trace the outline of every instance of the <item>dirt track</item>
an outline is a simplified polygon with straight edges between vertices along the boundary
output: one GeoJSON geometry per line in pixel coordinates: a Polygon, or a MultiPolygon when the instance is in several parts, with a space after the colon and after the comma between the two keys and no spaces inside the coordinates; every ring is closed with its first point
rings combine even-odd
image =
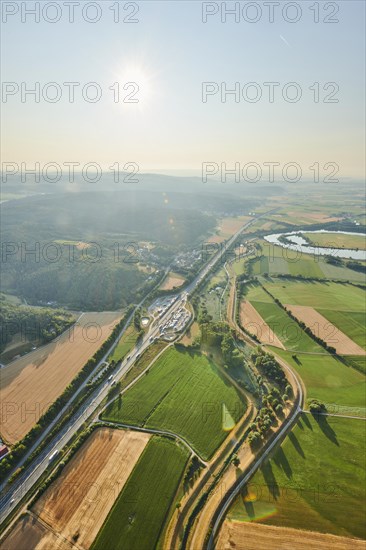
{"type": "Polygon", "coordinates": [[[291,305],[284,306],[299,320],[303,322],[311,329],[313,333],[324,341],[330,346],[334,347],[339,354],[346,355],[365,355],[366,353],[361,347],[331,323],[313,308],[309,306],[291,305]]]}
{"type": "Polygon", "coordinates": [[[76,325],[67,330],[55,341],[11,363],[0,371],[0,400],[2,404],[0,415],[0,432],[5,441],[12,444],[21,439],[34,425],[47,409],[63,391],[92,355],[97,351],[104,341],[108,337],[121,316],[120,312],[104,312],[100,313],[88,313],[81,316],[76,325]]]}
{"type": "Polygon", "coordinates": [[[250,302],[244,300],[240,305],[240,319],[242,327],[247,330],[251,334],[257,336],[261,343],[270,345],[285,349],[284,346],[273,331],[264,320],[250,302]]]}
{"type": "Polygon", "coordinates": [[[243,522],[225,521],[221,530],[218,542],[216,546],[216,550],[330,550],[365,550],[365,541],[301,530],[263,525],[247,522],[243,522]]]}

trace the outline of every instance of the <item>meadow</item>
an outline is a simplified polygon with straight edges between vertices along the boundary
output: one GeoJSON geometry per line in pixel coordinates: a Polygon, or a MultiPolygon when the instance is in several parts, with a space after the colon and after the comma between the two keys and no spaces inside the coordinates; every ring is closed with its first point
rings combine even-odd
{"type": "Polygon", "coordinates": [[[365,244],[366,242],[364,234],[352,235],[343,234],[339,233],[313,233],[304,233],[304,236],[312,243],[316,246],[337,248],[356,249],[365,249],[365,244]]]}
{"type": "Polygon", "coordinates": [[[203,354],[178,351],[171,346],[157,361],[147,374],[122,396],[118,397],[106,410],[101,417],[105,420],[171,431],[185,438],[204,459],[209,459],[229,433],[228,422],[234,427],[246,410],[245,398],[221,375],[216,365],[203,354]]]}
{"type": "Polygon", "coordinates": [[[104,550],[109,547],[118,550],[129,548],[135,548],[141,550],[155,548],[172,504],[188,458],[188,451],[171,440],[155,436],[151,439],[140,458],[92,546],[92,550],[104,550]]]}
{"type": "Polygon", "coordinates": [[[364,466],[365,446],[365,421],[334,417],[319,417],[315,419],[312,415],[303,413],[292,431],[270,459],[260,469],[252,479],[246,491],[236,499],[228,514],[229,519],[241,521],[253,521],[283,527],[290,527],[339,535],[366,538],[365,512],[366,483],[364,466]]]}
{"type": "Polygon", "coordinates": [[[298,372],[306,387],[306,394],[307,400],[313,399],[318,399],[327,405],[331,412],[336,412],[344,414],[359,415],[365,416],[366,398],[366,380],[363,374],[340,360],[328,354],[321,355],[296,353],[295,359],[291,352],[287,352],[277,348],[272,350],[280,356],[298,372]]]}
{"type": "Polygon", "coordinates": [[[331,282],[314,282],[292,281],[283,281],[277,280],[273,282],[264,283],[265,288],[276,298],[283,304],[287,304],[311,306],[317,309],[327,309],[341,311],[363,311],[365,302],[366,295],[363,289],[350,285],[331,282]]]}
{"type": "Polygon", "coordinates": [[[131,323],[124,332],[119,341],[117,345],[112,353],[109,358],[109,362],[113,360],[116,362],[123,360],[130,350],[135,346],[138,335],[138,333],[133,323],[131,323]]]}

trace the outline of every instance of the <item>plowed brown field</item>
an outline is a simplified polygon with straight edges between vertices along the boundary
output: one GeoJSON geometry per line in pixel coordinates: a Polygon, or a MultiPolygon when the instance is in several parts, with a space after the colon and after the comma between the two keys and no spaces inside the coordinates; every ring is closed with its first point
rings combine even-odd
{"type": "Polygon", "coordinates": [[[120,312],[103,312],[101,313],[87,313],[82,315],[74,326],[69,329],[53,342],[9,364],[0,370],[0,401],[2,405],[0,413],[0,432],[3,439],[12,444],[24,437],[47,409],[64,390],[92,355],[97,351],[104,341],[108,337],[121,316],[120,312]]]}

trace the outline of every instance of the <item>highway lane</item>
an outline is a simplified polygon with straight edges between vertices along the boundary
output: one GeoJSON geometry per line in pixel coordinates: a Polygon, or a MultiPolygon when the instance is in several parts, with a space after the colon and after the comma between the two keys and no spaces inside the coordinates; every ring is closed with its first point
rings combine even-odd
{"type": "MultiPolygon", "coordinates": [[[[61,451],[86,420],[92,415],[103,400],[107,395],[111,385],[106,381],[102,386],[97,388],[93,395],[86,401],[65,426],[55,437],[52,441],[29,466],[25,472],[21,475],[18,481],[11,485],[8,491],[2,493],[0,501],[0,522],[4,521],[50,465],[49,456],[56,451],[61,451]]],[[[196,277],[181,293],[187,298],[197,287],[226,252],[231,245],[246,229],[258,219],[269,214],[272,210],[257,216],[248,222],[241,228],[226,242],[221,244],[218,251],[201,270],[196,277]]],[[[153,323],[141,344],[133,349],[128,358],[113,375],[117,383],[132,367],[138,354],[142,354],[151,343],[150,339],[160,335],[158,324],[153,323]]],[[[159,324],[163,324],[182,304],[180,299],[176,299],[168,307],[159,320],[159,324]]],[[[98,368],[118,343],[120,337],[119,335],[114,344],[98,364],[98,368]]],[[[43,436],[53,427],[55,420],[47,429],[43,436]]],[[[146,300],[143,300],[135,309],[141,305],[146,300]]],[[[179,294],[171,298],[177,298],[179,294]]],[[[86,380],[82,386],[86,386],[86,380]]],[[[132,318],[134,311],[129,317],[132,318]]],[[[92,374],[95,375],[96,368],[92,374]]],[[[71,406],[69,401],[67,407],[71,406]]]]}

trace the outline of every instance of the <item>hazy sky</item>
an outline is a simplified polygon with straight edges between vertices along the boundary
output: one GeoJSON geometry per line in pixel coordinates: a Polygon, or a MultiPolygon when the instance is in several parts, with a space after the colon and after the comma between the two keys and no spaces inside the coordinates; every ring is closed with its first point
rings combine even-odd
{"type": "MultiPolygon", "coordinates": [[[[38,81],[41,89],[40,103],[30,96],[22,103],[20,92],[2,99],[2,160],[18,162],[96,162],[104,166],[135,161],[142,171],[181,169],[200,172],[202,161],[234,163],[299,162],[305,173],[314,162],[339,164],[341,176],[361,177],[364,169],[364,2],[297,2],[303,12],[297,23],[287,22],[281,12],[287,1],[275,8],[274,23],[269,23],[269,8],[262,2],[253,3],[263,11],[257,23],[245,21],[255,17],[254,6],[236,23],[232,14],[222,23],[220,12],[202,21],[202,1],[138,1],[137,23],[113,22],[114,12],[109,8],[118,2],[100,1],[101,19],[94,24],[83,21],[81,9],[87,2],[75,7],[75,23],[69,23],[69,12],[63,1],[59,3],[61,20],[52,24],[42,19],[36,24],[32,15],[21,23],[21,2],[1,2],[19,7],[19,12],[2,24],[2,80],[33,88],[38,81]],[[122,90],[125,82],[134,81],[141,87],[135,96],[139,103],[114,103],[111,87],[118,80],[122,97],[133,91],[132,87],[122,90]],[[58,82],[62,92],[62,100],[50,104],[42,98],[42,87],[49,82],[58,82]],[[81,88],[89,82],[98,82],[103,96],[97,103],[89,103],[82,97],[81,88]],[[241,94],[238,104],[232,94],[221,102],[220,89],[222,82],[231,90],[239,82],[241,94]],[[282,89],[289,82],[297,82],[297,88],[287,88],[290,98],[300,89],[303,97],[296,103],[283,100],[282,89]],[[202,82],[216,82],[215,93],[202,102],[202,82]],[[68,100],[68,89],[63,82],[79,82],[73,105],[68,100]],[[277,82],[273,103],[269,102],[269,88],[264,82],[277,82]],[[309,89],[315,82],[319,83],[320,102],[315,102],[316,87],[309,89]],[[319,23],[314,23],[314,3],[319,5],[319,23]],[[263,97],[255,104],[247,101],[260,91],[263,97]],[[339,19],[339,23],[324,23],[324,17],[339,19]],[[337,99],[339,103],[323,103],[326,96],[337,99]],[[322,86],[328,82],[336,83],[339,91],[331,84],[325,92],[322,86]],[[244,88],[249,82],[256,82],[256,87],[244,88]]],[[[120,2],[121,19],[133,11],[133,5],[126,10],[125,2],[120,2]]],[[[299,14],[289,6],[285,15],[289,20],[299,14]]],[[[53,18],[57,12],[51,6],[44,17],[53,18]]],[[[97,12],[91,5],[86,15],[92,19],[97,12]]],[[[222,4],[211,2],[207,9],[214,10],[222,4]]],[[[56,89],[49,88],[45,90],[51,98],[56,89]]],[[[249,3],[239,2],[241,10],[249,3]]],[[[233,7],[236,2],[228,2],[227,7],[233,7]]],[[[88,87],[91,97],[95,90],[88,87]]],[[[27,2],[29,8],[36,2],[27,2]]]]}

